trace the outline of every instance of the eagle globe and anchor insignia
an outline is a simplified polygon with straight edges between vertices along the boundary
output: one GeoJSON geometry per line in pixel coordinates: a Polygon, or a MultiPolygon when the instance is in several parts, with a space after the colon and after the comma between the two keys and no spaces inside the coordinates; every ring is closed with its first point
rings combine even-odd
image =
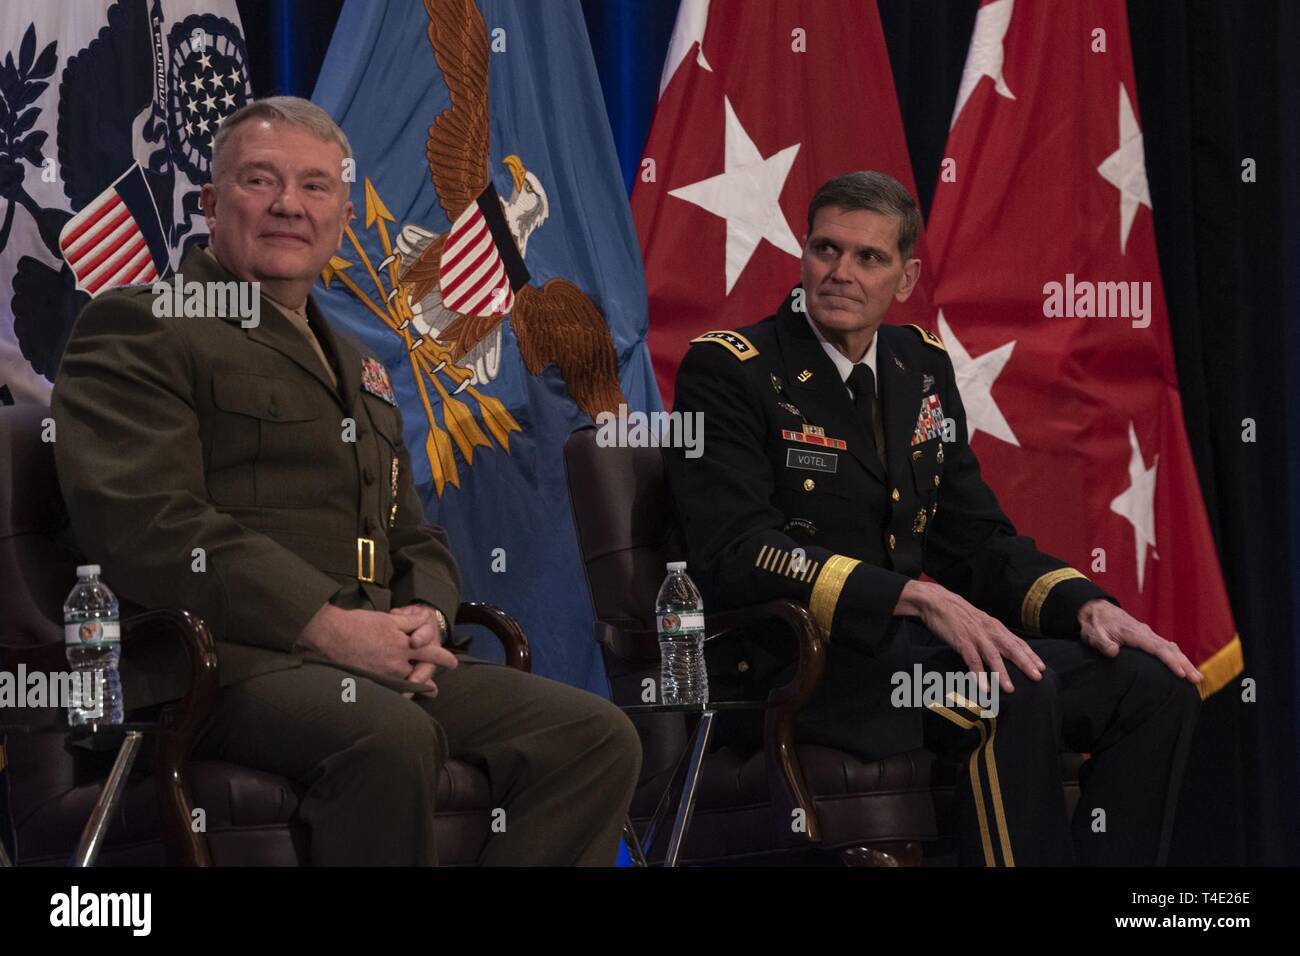
{"type": "Polygon", "coordinates": [[[365,276],[348,274],[355,262],[335,255],[321,275],[327,288],[337,280],[377,319],[402,340],[429,427],[425,445],[436,493],[441,496],[447,484],[460,487],[460,472],[452,444],[471,467],[475,448],[498,446],[509,455],[509,434],[522,428],[499,399],[481,390],[500,373],[503,322],[508,315],[526,370],[535,376],[555,362],[574,402],[587,415],[616,411],[625,400],[619,383],[615,347],[603,313],[576,285],[560,277],[532,286],[524,260],[530,236],[545,223],[550,209],[545,187],[518,155],[506,155],[501,163],[510,171],[511,195],[501,198],[489,177],[488,39],[486,26],[473,0],[425,0],[430,44],[451,101],[429,128],[425,159],[449,229],[440,235],[417,224],[406,224],[393,237],[388,226],[397,224],[369,177],[364,179],[364,230],[373,231],[385,257],[373,263],[350,224],[344,233],[365,276]],[[459,396],[467,396],[477,407],[477,415],[459,396]],[[441,405],[441,426],[434,400],[441,405]],[[367,279],[375,294],[362,286],[367,279]]]}

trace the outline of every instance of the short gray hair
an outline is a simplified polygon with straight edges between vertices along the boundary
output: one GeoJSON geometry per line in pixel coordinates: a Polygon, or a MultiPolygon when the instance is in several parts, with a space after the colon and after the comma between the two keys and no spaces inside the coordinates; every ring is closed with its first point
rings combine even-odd
{"type": "Polygon", "coordinates": [[[865,210],[900,219],[898,244],[902,260],[912,258],[922,225],[921,215],[916,203],[905,187],[893,177],[877,171],[867,170],[847,173],[829,180],[818,188],[809,205],[807,219],[808,232],[811,233],[817,212],[824,207],[832,206],[850,210],[865,210]]]}
{"type": "Polygon", "coordinates": [[[289,96],[276,96],[251,101],[229,115],[223,120],[213,141],[211,171],[213,180],[217,180],[222,164],[222,156],[232,134],[237,127],[248,121],[261,119],[293,125],[307,130],[322,140],[337,143],[349,159],[353,154],[345,133],[323,109],[306,99],[289,96]]]}

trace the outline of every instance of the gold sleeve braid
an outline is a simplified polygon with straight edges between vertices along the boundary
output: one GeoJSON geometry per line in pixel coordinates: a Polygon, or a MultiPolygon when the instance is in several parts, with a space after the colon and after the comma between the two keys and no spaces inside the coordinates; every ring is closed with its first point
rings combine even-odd
{"type": "Polygon", "coordinates": [[[1040,633],[1040,618],[1043,606],[1052,589],[1058,584],[1064,581],[1079,578],[1088,580],[1086,576],[1072,567],[1065,567],[1043,574],[1029,587],[1022,602],[1021,621],[1024,628],[1035,633],[1040,633]]]}
{"type": "Polygon", "coordinates": [[[825,639],[829,640],[835,611],[843,587],[850,574],[862,562],[840,555],[832,555],[826,561],[814,584],[809,603],[809,610],[822,632],[825,639]]]}

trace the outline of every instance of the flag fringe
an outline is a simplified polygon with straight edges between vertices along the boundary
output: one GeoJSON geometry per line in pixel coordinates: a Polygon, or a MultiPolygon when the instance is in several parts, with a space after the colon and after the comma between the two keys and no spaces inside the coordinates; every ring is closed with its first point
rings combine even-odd
{"type": "Polygon", "coordinates": [[[1233,639],[1203,663],[1196,666],[1204,677],[1199,690],[1202,701],[1223,688],[1244,670],[1244,660],[1239,635],[1235,633],[1233,639]]]}

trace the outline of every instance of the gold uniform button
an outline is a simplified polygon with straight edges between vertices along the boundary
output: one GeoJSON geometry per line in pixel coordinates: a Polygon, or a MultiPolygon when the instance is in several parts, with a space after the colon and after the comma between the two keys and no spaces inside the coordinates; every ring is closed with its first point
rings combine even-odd
{"type": "Polygon", "coordinates": [[[750,666],[748,662],[744,660],[740,660],[737,665],[738,672],[744,673],[748,671],[750,666]]]}
{"type": "Polygon", "coordinates": [[[940,478],[937,474],[933,477],[933,481],[936,488],[940,486],[940,478]]]}
{"type": "Polygon", "coordinates": [[[899,502],[901,498],[899,489],[895,487],[891,493],[891,497],[894,502],[899,502]]]}
{"type": "Polygon", "coordinates": [[[888,545],[890,550],[894,550],[896,546],[896,539],[894,534],[890,533],[888,537],[888,545]]]}
{"type": "Polygon", "coordinates": [[[803,487],[805,491],[812,492],[815,488],[815,481],[811,478],[806,478],[803,483],[803,487]]]}

